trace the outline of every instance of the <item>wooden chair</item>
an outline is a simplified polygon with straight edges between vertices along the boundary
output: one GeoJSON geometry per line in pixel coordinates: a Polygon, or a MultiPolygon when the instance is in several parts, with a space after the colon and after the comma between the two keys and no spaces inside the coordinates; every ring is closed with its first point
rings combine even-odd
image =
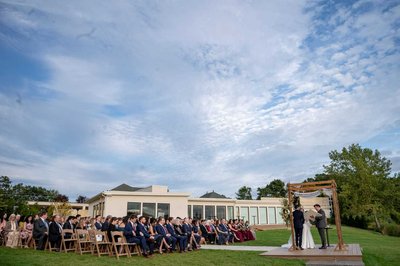
{"type": "Polygon", "coordinates": [[[93,230],[89,230],[90,241],[94,242],[93,243],[93,255],[97,255],[99,257],[102,255],[107,255],[112,256],[112,253],[111,248],[112,244],[108,239],[107,235],[105,232],[93,230]]]}
{"type": "Polygon", "coordinates": [[[85,230],[77,229],[76,232],[77,243],[77,247],[76,252],[81,254],[82,255],[84,253],[93,253],[93,243],[90,239],[89,233],[88,230],[85,230]]]}
{"type": "Polygon", "coordinates": [[[77,239],[73,229],[63,229],[61,234],[62,238],[61,245],[61,250],[65,252],[66,253],[70,251],[72,251],[76,252],[77,246],[77,239]],[[70,234],[70,238],[66,238],[66,234],[70,234]]]}
{"type": "Polygon", "coordinates": [[[46,242],[45,246],[45,250],[50,251],[48,252],[57,251],[61,251],[61,247],[58,247],[52,246],[51,242],[47,239],[46,242]]]}
{"type": "Polygon", "coordinates": [[[125,236],[123,236],[124,240],[127,244],[128,249],[131,256],[134,255],[136,255],[141,256],[142,254],[141,249],[139,245],[135,243],[128,243],[125,236]]]}
{"type": "Polygon", "coordinates": [[[130,251],[128,247],[128,245],[124,236],[123,237],[123,232],[117,231],[113,231],[111,232],[112,244],[113,250],[115,254],[117,259],[119,259],[120,256],[124,256],[131,257],[130,251]]]}

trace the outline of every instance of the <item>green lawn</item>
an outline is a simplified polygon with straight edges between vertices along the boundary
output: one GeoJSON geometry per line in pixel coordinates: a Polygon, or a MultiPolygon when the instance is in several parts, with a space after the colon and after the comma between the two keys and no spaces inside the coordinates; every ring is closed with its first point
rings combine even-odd
{"type": "MultiPolygon", "coordinates": [[[[100,258],[90,255],[77,255],[72,253],[66,254],[43,252],[27,249],[11,249],[0,246],[0,265],[53,265],[57,264],[62,265],[107,265],[111,264],[120,265],[126,265],[134,263],[136,265],[234,265],[274,265],[278,266],[295,265],[305,265],[302,261],[290,260],[270,259],[263,256],[259,256],[260,252],[228,251],[203,250],[181,254],[175,253],[176,254],[156,255],[150,259],[146,259],[141,257],[123,258],[118,261],[112,257],[104,257],[100,258]]],[[[343,236],[346,243],[359,243],[363,250],[363,260],[366,265],[399,265],[400,257],[400,238],[396,237],[384,236],[375,232],[349,227],[343,227],[343,236]]],[[[290,234],[290,230],[283,229],[257,232],[257,240],[243,243],[243,245],[252,245],[279,246],[287,241],[290,234]]],[[[331,242],[336,242],[336,229],[330,230],[331,242]]],[[[317,244],[320,243],[317,231],[313,229],[312,233],[317,244]]]]}
{"type": "MultiPolygon", "coordinates": [[[[365,265],[400,265],[400,238],[398,237],[384,236],[376,232],[350,227],[343,226],[342,229],[344,242],[350,244],[357,243],[361,246],[365,265]]],[[[287,242],[290,235],[290,230],[283,229],[281,230],[273,230],[257,232],[257,240],[243,243],[240,245],[276,246],[279,246],[287,242]]],[[[330,243],[337,243],[337,233],[335,228],[329,231],[330,243]]],[[[316,228],[312,229],[313,238],[318,246],[320,243],[320,239],[316,228]]]]}

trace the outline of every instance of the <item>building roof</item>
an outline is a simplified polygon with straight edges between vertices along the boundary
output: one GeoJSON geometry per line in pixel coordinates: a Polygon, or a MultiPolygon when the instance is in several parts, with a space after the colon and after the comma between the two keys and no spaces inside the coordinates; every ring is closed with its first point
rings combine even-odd
{"type": "Polygon", "coordinates": [[[226,196],[219,194],[213,191],[212,192],[208,192],[200,197],[201,198],[220,198],[229,199],[226,196]]]}
{"type": "Polygon", "coordinates": [[[131,192],[136,191],[141,189],[143,188],[137,187],[133,187],[128,185],[124,183],[110,190],[113,191],[129,191],[131,192]]]}

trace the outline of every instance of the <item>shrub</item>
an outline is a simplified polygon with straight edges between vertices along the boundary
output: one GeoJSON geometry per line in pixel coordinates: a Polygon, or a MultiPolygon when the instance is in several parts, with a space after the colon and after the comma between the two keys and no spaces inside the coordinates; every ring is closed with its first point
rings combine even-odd
{"type": "Polygon", "coordinates": [[[400,237],[400,225],[398,224],[386,224],[384,227],[384,233],[387,235],[400,237]]]}

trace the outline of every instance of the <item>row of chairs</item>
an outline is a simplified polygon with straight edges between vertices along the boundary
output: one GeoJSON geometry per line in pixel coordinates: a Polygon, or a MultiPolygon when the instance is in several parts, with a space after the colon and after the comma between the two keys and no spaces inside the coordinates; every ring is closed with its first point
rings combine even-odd
{"type": "MultiPolygon", "coordinates": [[[[51,252],[58,250],[61,252],[75,252],[81,255],[85,253],[90,253],[99,257],[102,255],[116,256],[117,260],[121,256],[131,257],[133,255],[141,255],[140,247],[134,243],[128,243],[122,232],[116,231],[111,232],[112,240],[108,239],[107,233],[105,232],[94,230],[83,230],[79,229],[75,230],[69,229],[63,229],[62,233],[61,246],[57,247],[53,246],[48,240],[44,249],[51,252]]],[[[34,248],[36,245],[34,242],[34,248]]]]}

